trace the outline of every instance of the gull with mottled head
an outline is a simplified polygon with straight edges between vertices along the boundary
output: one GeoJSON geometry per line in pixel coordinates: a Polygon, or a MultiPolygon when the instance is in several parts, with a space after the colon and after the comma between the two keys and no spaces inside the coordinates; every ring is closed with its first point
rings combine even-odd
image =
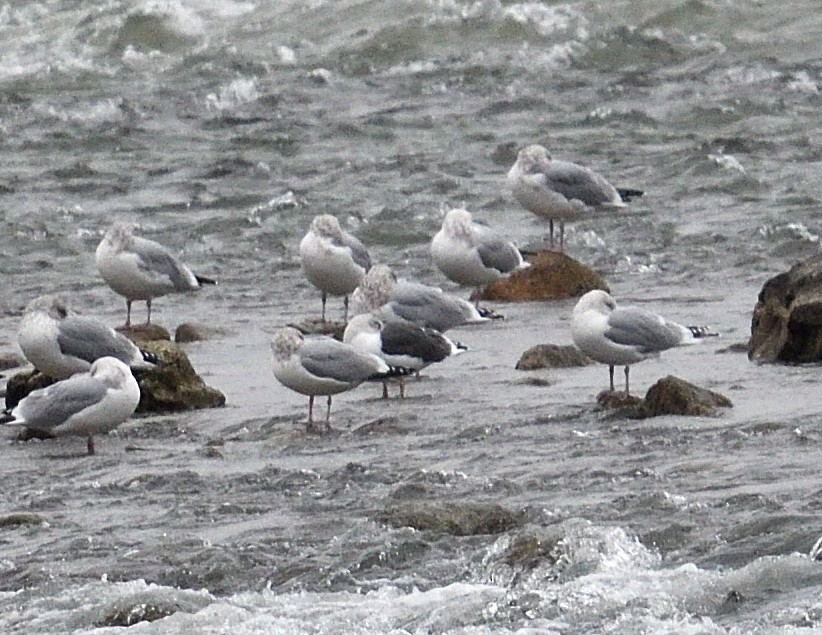
{"type": "Polygon", "coordinates": [[[592,359],[609,366],[610,390],[614,391],[614,366],[624,366],[625,382],[625,394],[629,396],[629,371],[631,365],[659,355],[663,351],[676,347],[698,343],[702,338],[719,335],[706,326],[686,326],[667,320],[661,316],[641,308],[633,307],[618,308],[613,297],[605,291],[594,290],[582,295],[573,310],[572,329],[573,341],[582,352],[592,359]]]}
{"type": "Polygon", "coordinates": [[[314,217],[308,231],[300,243],[299,250],[302,269],[309,282],[321,291],[322,305],[322,321],[325,322],[327,295],[344,296],[344,321],[347,321],[349,296],[360,283],[364,275],[371,267],[371,259],[364,245],[355,237],[342,229],[337,218],[327,213],[314,217]]]}
{"type": "Polygon", "coordinates": [[[96,263],[99,273],[112,290],[126,298],[127,310],[126,326],[131,326],[131,306],[133,301],[147,301],[147,325],[151,322],[152,299],[168,294],[195,291],[205,284],[216,284],[215,280],[195,274],[164,246],[152,240],[134,235],[134,224],[118,222],[107,230],[96,251],[96,263]]]}
{"type": "Polygon", "coordinates": [[[594,207],[615,208],[624,207],[632,198],[642,196],[641,190],[614,187],[604,176],[584,166],[571,162],[553,159],[542,145],[532,144],[520,150],[516,161],[507,174],[507,182],[515,198],[527,210],[535,215],[549,219],[550,247],[554,248],[554,221],[560,221],[560,252],[564,245],[564,222],[585,218],[594,207]]]}
{"type": "Polygon", "coordinates": [[[278,330],[272,338],[273,370],[276,379],[287,388],[309,397],[308,430],[314,429],[313,406],[315,396],[327,396],[326,428],[330,428],[330,413],[332,396],[353,389],[366,380],[377,380],[409,372],[392,368],[378,356],[360,351],[349,344],[324,336],[307,338],[294,327],[285,327],[278,330]]]}
{"type": "Polygon", "coordinates": [[[82,436],[87,438],[87,450],[90,455],[95,453],[94,435],[106,434],[128,419],[134,412],[140,400],[140,389],[128,366],[114,357],[102,357],[94,362],[87,372],[79,373],[42,389],[33,391],[21,401],[10,411],[6,411],[0,418],[0,422],[23,426],[32,430],[54,436],[82,436]]]}
{"type": "MultiPolygon", "coordinates": [[[[439,232],[435,235],[431,243],[431,253],[436,266],[451,280],[461,285],[476,287],[479,292],[484,286],[529,266],[513,243],[500,237],[488,227],[473,221],[471,214],[466,209],[456,208],[448,211],[439,232]]],[[[476,307],[480,300],[478,292],[476,307]]]]}
{"type": "Polygon", "coordinates": [[[355,314],[372,313],[385,321],[403,320],[421,327],[430,328],[443,332],[455,327],[471,324],[478,324],[502,317],[487,310],[475,307],[471,302],[444,292],[439,288],[403,279],[398,279],[388,265],[378,264],[370,269],[359,286],[351,295],[352,306],[355,314]]]}
{"type": "MultiPolygon", "coordinates": [[[[421,327],[402,320],[385,321],[372,314],[360,314],[351,319],[345,329],[343,341],[366,353],[371,353],[383,359],[389,366],[404,368],[416,372],[434,363],[440,362],[451,356],[464,352],[467,347],[450,339],[436,330],[421,327]]],[[[401,398],[405,398],[405,387],[404,376],[398,377],[401,398]]],[[[383,398],[388,398],[387,379],[383,383],[383,398]]]]}
{"type": "Polygon", "coordinates": [[[95,318],[80,315],[71,308],[66,301],[57,295],[45,295],[32,300],[26,307],[18,329],[18,343],[25,357],[37,370],[54,379],[64,379],[76,373],[88,371],[95,360],[107,356],[114,357],[134,369],[150,369],[160,361],[153,353],[142,350],[125,336],[95,318]]]}

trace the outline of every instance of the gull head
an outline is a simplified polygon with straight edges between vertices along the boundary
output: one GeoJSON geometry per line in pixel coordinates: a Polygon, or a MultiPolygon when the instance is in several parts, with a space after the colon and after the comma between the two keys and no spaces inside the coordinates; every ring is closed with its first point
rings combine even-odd
{"type": "Polygon", "coordinates": [[[288,359],[301,348],[304,341],[304,336],[300,331],[292,327],[284,327],[275,332],[271,342],[271,349],[275,360],[284,361],[288,359]]]}
{"type": "Polygon", "coordinates": [[[453,208],[447,213],[443,222],[443,228],[450,237],[457,239],[471,239],[473,233],[472,224],[473,223],[471,214],[465,208],[453,208]]]}
{"type": "Polygon", "coordinates": [[[616,309],[616,302],[610,294],[602,290],[592,290],[583,295],[576,304],[573,312],[575,316],[579,315],[588,311],[594,311],[606,315],[616,309]]]}
{"type": "Polygon", "coordinates": [[[89,372],[94,378],[110,387],[119,389],[125,385],[132,376],[130,368],[120,360],[109,356],[97,359],[91,366],[89,372]]]}
{"type": "Polygon", "coordinates": [[[534,173],[542,171],[551,161],[551,156],[545,147],[537,144],[533,144],[525,147],[519,151],[516,163],[524,173],[534,173]]]}
{"type": "Polygon", "coordinates": [[[342,237],[343,231],[338,220],[335,216],[328,214],[316,215],[311,224],[311,231],[322,237],[333,239],[338,239],[342,237]]]}
{"type": "Polygon", "coordinates": [[[57,320],[63,319],[73,312],[65,299],[55,294],[49,294],[40,296],[29,302],[24,311],[24,314],[29,314],[43,312],[47,314],[49,318],[57,320]]]}
{"type": "Polygon", "coordinates": [[[366,313],[352,317],[346,330],[349,331],[355,335],[360,334],[367,334],[372,335],[380,333],[384,323],[377,317],[371,314],[364,314],[366,313]]]}
{"type": "Polygon", "coordinates": [[[108,243],[114,250],[121,250],[129,247],[133,244],[134,238],[134,231],[136,228],[136,223],[118,221],[108,228],[104,234],[102,243],[108,243]]]}
{"type": "Polygon", "coordinates": [[[352,301],[359,302],[369,311],[377,309],[388,301],[391,293],[397,281],[396,276],[388,265],[379,264],[374,266],[367,272],[359,286],[352,296],[352,301]]]}

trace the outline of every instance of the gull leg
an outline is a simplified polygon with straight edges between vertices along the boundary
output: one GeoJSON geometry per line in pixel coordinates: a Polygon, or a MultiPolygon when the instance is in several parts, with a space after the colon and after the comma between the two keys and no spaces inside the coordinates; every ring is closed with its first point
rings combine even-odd
{"type": "Polygon", "coordinates": [[[549,229],[550,243],[549,241],[550,249],[553,250],[554,248],[554,222],[553,218],[549,218],[549,229]]]}
{"type": "Polygon", "coordinates": [[[309,407],[308,422],[308,426],[310,429],[313,425],[313,408],[314,396],[310,394],[309,399],[309,407]]]}
{"type": "Polygon", "coordinates": [[[389,396],[388,391],[387,382],[383,380],[382,384],[383,388],[382,397],[384,399],[388,399],[389,396]]]}
{"type": "Polygon", "coordinates": [[[562,252],[564,251],[564,220],[560,220],[560,247],[559,251],[562,252]]]}
{"type": "Polygon", "coordinates": [[[326,321],[326,308],[327,296],[326,292],[323,291],[321,296],[322,304],[322,317],[321,319],[323,323],[326,321]]]}
{"type": "Polygon", "coordinates": [[[346,294],[344,297],[344,317],[343,322],[347,324],[348,318],[349,298],[346,294]]]}
{"type": "Polygon", "coordinates": [[[327,410],[325,424],[325,430],[331,430],[330,419],[330,413],[332,400],[332,396],[328,394],[327,401],[327,410]]]}
{"type": "Polygon", "coordinates": [[[615,391],[614,382],[614,372],[615,368],[613,365],[609,365],[610,388],[610,391],[613,392],[615,391]]]}
{"type": "Polygon", "coordinates": [[[94,455],[95,453],[95,448],[93,436],[89,435],[87,439],[87,454],[90,455],[94,455]]]}
{"type": "Polygon", "coordinates": [[[127,309],[127,318],[125,323],[125,327],[130,327],[131,323],[131,312],[132,300],[128,299],[126,299],[127,309]]]}
{"type": "Polygon", "coordinates": [[[151,318],[151,299],[147,299],[147,318],[146,325],[150,324],[151,318]]]}
{"type": "Polygon", "coordinates": [[[625,391],[626,397],[629,396],[629,371],[630,367],[629,366],[625,366],[624,370],[625,378],[625,391]]]}
{"type": "Polygon", "coordinates": [[[401,399],[405,399],[405,383],[404,378],[400,377],[399,379],[400,395],[401,399]]]}

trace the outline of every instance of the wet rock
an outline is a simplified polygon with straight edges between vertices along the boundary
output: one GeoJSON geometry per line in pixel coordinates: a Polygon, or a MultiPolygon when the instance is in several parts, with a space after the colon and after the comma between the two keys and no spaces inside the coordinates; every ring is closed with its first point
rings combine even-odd
{"type": "Polygon", "coordinates": [[[750,343],[748,353],[749,359],[759,362],[783,362],[802,363],[822,361],[822,254],[794,265],[791,269],[772,278],[764,284],[753,312],[750,343]]]}
{"type": "Polygon", "coordinates": [[[404,435],[410,432],[409,428],[403,426],[397,417],[382,417],[360,426],[353,431],[354,434],[362,436],[381,435],[404,435]]]}
{"type": "Polygon", "coordinates": [[[140,386],[141,396],[136,412],[162,412],[219,407],[225,405],[225,397],[223,393],[206,385],[204,381],[197,375],[184,351],[176,343],[161,340],[140,343],[141,347],[159,357],[162,362],[152,370],[141,370],[134,373],[140,386]]]}
{"type": "Polygon", "coordinates": [[[593,289],[609,290],[604,280],[589,267],[560,252],[543,250],[527,258],[531,266],[512,275],[508,278],[496,281],[484,289],[480,297],[485,300],[508,301],[554,300],[578,297],[593,289]]]}
{"type": "Polygon", "coordinates": [[[748,340],[741,342],[737,342],[716,350],[716,354],[737,353],[747,353],[749,349],[749,341],[748,340]]]}
{"type": "Polygon", "coordinates": [[[19,512],[17,513],[6,514],[0,516],[0,528],[15,527],[25,525],[46,525],[47,523],[43,517],[35,513],[23,512],[19,512]]]}
{"type": "Polygon", "coordinates": [[[141,344],[145,342],[161,340],[171,341],[171,336],[168,330],[161,326],[156,324],[142,324],[126,327],[124,326],[114,329],[123,334],[136,343],[141,344]]]}
{"type": "Polygon", "coordinates": [[[25,365],[25,360],[15,353],[7,352],[0,352],[0,371],[16,368],[25,365]]]}
{"type": "Polygon", "coordinates": [[[558,558],[556,547],[562,536],[558,533],[557,535],[547,536],[539,536],[531,534],[517,536],[504,551],[503,558],[507,565],[521,569],[532,569],[544,562],[555,564],[558,558]]]}
{"type": "MultiPolygon", "coordinates": [[[[139,341],[140,347],[157,355],[162,362],[151,370],[133,370],[141,390],[141,397],[136,412],[164,412],[217,407],[225,405],[225,396],[219,391],[206,385],[204,381],[197,375],[184,351],[175,343],[165,340],[139,341]]],[[[19,372],[9,378],[6,389],[6,408],[13,408],[27,395],[32,391],[53,384],[54,380],[33,369],[19,372]]],[[[30,430],[23,428],[19,437],[20,441],[34,438],[51,438],[50,433],[30,430]]]]}
{"type": "Polygon", "coordinates": [[[660,380],[650,387],[644,399],[637,412],[638,416],[643,418],[664,415],[707,416],[717,414],[718,408],[732,407],[731,401],[726,397],[718,393],[699,387],[679,378],[672,376],[667,376],[660,380]]]}
{"type": "Polygon", "coordinates": [[[188,323],[181,323],[175,331],[174,341],[178,343],[188,343],[213,339],[220,336],[225,335],[225,331],[222,329],[202,324],[188,323]]]}
{"type": "Polygon", "coordinates": [[[347,324],[343,322],[332,322],[330,321],[324,322],[317,320],[304,320],[303,322],[290,324],[287,325],[295,328],[305,335],[329,335],[341,341],[347,324]]]}
{"type": "Polygon", "coordinates": [[[522,515],[508,510],[497,504],[491,503],[461,503],[453,502],[443,503],[409,502],[406,504],[389,507],[377,516],[376,520],[396,527],[411,527],[417,530],[425,530],[458,536],[497,534],[522,526],[526,520],[522,515]]]}
{"type": "Polygon", "coordinates": [[[212,603],[207,597],[190,593],[183,595],[179,593],[175,598],[167,595],[167,591],[155,591],[149,590],[117,599],[108,607],[103,610],[101,615],[95,622],[96,627],[127,627],[142,622],[152,622],[169,616],[179,612],[196,613],[212,603]]]}
{"type": "Polygon", "coordinates": [[[572,345],[539,344],[525,351],[517,363],[515,369],[520,370],[535,370],[545,368],[561,368],[578,367],[594,363],[576,347],[572,345]]]}
{"type": "Polygon", "coordinates": [[[626,395],[624,391],[616,391],[604,390],[597,395],[597,403],[599,407],[609,410],[627,409],[626,414],[635,415],[637,409],[643,402],[642,398],[634,395],[626,395]]]}

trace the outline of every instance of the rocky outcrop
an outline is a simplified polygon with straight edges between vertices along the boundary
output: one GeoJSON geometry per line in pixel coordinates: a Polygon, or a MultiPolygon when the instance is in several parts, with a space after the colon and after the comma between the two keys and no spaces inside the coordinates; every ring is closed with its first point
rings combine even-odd
{"type": "Polygon", "coordinates": [[[822,361],[822,254],[797,264],[789,270],[774,277],[767,281],[760,292],[753,313],[748,353],[749,359],[759,362],[778,362],[801,363],[822,361]]]}
{"type": "Polygon", "coordinates": [[[662,415],[708,416],[717,414],[719,408],[733,407],[731,401],[726,397],[718,393],[694,385],[682,379],[672,376],[666,376],[649,388],[643,401],[638,408],[638,417],[650,417],[662,415]]]}
{"type": "Polygon", "coordinates": [[[491,503],[452,502],[445,503],[411,502],[389,507],[377,516],[376,520],[396,527],[411,527],[420,531],[424,530],[457,536],[497,534],[522,526],[526,520],[522,515],[508,510],[497,504],[491,503]]]}
{"type": "Polygon", "coordinates": [[[499,280],[486,287],[480,295],[480,299],[502,301],[523,301],[564,299],[578,297],[593,289],[609,290],[603,279],[589,267],[573,259],[562,252],[544,250],[526,258],[532,266],[515,273],[505,279],[499,280]]]}
{"type": "Polygon", "coordinates": [[[585,366],[594,363],[576,347],[569,345],[539,344],[525,351],[515,366],[516,370],[536,370],[546,368],[565,368],[585,366]]]}

